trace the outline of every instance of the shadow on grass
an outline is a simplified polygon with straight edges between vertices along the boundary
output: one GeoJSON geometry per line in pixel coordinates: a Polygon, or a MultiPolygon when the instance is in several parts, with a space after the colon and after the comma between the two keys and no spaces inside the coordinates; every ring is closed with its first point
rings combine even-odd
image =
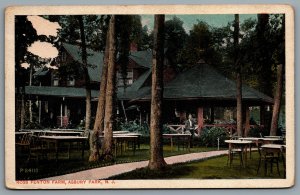
{"type": "MultiPolygon", "coordinates": [[[[75,148],[71,149],[69,159],[67,155],[67,151],[63,151],[59,152],[58,160],[56,163],[55,151],[48,151],[45,159],[32,159],[28,162],[27,159],[28,155],[16,150],[16,180],[32,180],[39,179],[67,174],[90,169],[108,166],[110,165],[148,160],[149,160],[149,144],[141,144],[140,148],[136,150],[135,155],[131,149],[125,150],[122,154],[118,153],[117,159],[116,157],[113,162],[89,162],[88,159],[89,155],[89,151],[85,150],[83,160],[81,157],[81,151],[75,148]]],[[[171,152],[171,146],[167,143],[164,147],[164,157],[174,156],[188,153],[197,152],[202,152],[216,150],[216,148],[197,147],[193,148],[189,151],[186,149],[182,149],[178,150],[175,146],[171,152]]]]}
{"type": "Polygon", "coordinates": [[[126,173],[116,176],[108,178],[109,179],[116,179],[120,180],[135,179],[174,179],[179,178],[180,175],[184,175],[189,174],[194,171],[193,167],[186,167],[176,166],[167,165],[166,167],[159,171],[151,170],[148,168],[144,168],[138,169],[132,172],[126,173]]]}
{"type": "Polygon", "coordinates": [[[131,172],[126,173],[115,176],[107,179],[121,180],[130,179],[179,179],[177,178],[184,179],[284,179],[284,170],[282,161],[279,166],[280,171],[279,174],[274,166],[273,172],[268,171],[265,175],[263,166],[257,174],[259,156],[257,152],[253,152],[251,159],[248,159],[246,167],[240,166],[239,160],[235,159],[231,167],[227,163],[228,159],[226,155],[198,161],[188,163],[184,163],[173,165],[169,165],[164,169],[160,171],[153,171],[146,168],[137,169],[131,172]]]}

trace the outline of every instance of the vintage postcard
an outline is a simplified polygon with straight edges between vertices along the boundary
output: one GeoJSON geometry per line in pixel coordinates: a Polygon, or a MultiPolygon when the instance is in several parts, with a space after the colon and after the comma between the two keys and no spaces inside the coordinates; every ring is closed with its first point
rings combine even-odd
{"type": "Polygon", "coordinates": [[[293,186],[295,177],[294,74],[294,11],[290,5],[260,5],[126,5],[114,6],[25,6],[7,7],[5,14],[5,184],[9,189],[145,189],[192,188],[287,188],[293,186]]]}

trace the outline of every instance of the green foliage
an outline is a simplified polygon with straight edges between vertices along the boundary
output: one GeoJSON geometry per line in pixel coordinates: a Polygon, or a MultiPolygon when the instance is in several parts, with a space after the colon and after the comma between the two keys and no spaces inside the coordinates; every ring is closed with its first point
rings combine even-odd
{"type": "Polygon", "coordinates": [[[228,135],[226,134],[226,130],[225,128],[217,127],[214,127],[210,128],[203,128],[201,132],[199,141],[201,145],[206,146],[206,147],[211,146],[215,147],[219,144],[218,143],[217,139],[219,138],[219,143],[221,148],[221,146],[226,146],[224,140],[228,139],[228,135]]]}
{"type": "Polygon", "coordinates": [[[33,27],[30,21],[27,20],[27,16],[16,16],[15,19],[15,72],[16,82],[15,84],[17,88],[25,85],[27,81],[28,73],[29,75],[29,70],[26,70],[20,66],[22,63],[27,62],[30,64],[34,64],[31,62],[37,62],[37,60],[32,60],[36,57],[27,51],[27,47],[31,45],[32,43],[38,39],[38,37],[36,31],[33,27]]]}
{"type": "Polygon", "coordinates": [[[147,124],[145,123],[141,125],[140,125],[135,121],[131,121],[127,122],[120,122],[118,125],[117,129],[120,131],[127,131],[137,133],[141,133],[142,135],[149,136],[149,128],[147,124]]]}
{"type": "Polygon", "coordinates": [[[170,20],[165,21],[165,48],[167,49],[166,54],[166,55],[169,60],[171,65],[176,68],[179,58],[178,52],[182,50],[184,45],[187,38],[187,35],[184,28],[183,27],[183,23],[179,18],[175,17],[174,17],[170,20]]]}
{"type": "Polygon", "coordinates": [[[212,46],[212,34],[210,30],[210,26],[206,23],[201,21],[198,21],[198,23],[194,25],[192,29],[182,52],[182,61],[186,62],[187,64],[192,65],[196,64],[200,59],[204,59],[206,62],[210,62],[212,58],[213,49],[212,46]]]}
{"type": "Polygon", "coordinates": [[[61,79],[65,79],[69,76],[74,76],[75,79],[81,79],[83,78],[82,74],[83,70],[81,64],[77,62],[69,62],[71,63],[67,63],[61,64],[61,65],[57,71],[61,79]]]}
{"type": "Polygon", "coordinates": [[[25,129],[42,129],[45,127],[43,126],[36,121],[31,122],[27,121],[27,124],[25,124],[25,129]]]}
{"type": "Polygon", "coordinates": [[[248,134],[248,137],[261,137],[261,135],[263,136],[267,136],[269,135],[269,131],[268,130],[264,128],[261,128],[258,126],[254,127],[251,127],[248,134]]]}
{"type": "Polygon", "coordinates": [[[41,123],[39,123],[38,108],[39,110],[38,105],[32,102],[31,104],[32,114],[32,120],[30,123],[29,112],[29,103],[31,102],[28,102],[25,106],[25,124],[24,128],[27,129],[42,129],[46,127],[50,127],[50,125],[48,124],[50,120],[48,120],[45,118],[41,119],[41,123]]]}

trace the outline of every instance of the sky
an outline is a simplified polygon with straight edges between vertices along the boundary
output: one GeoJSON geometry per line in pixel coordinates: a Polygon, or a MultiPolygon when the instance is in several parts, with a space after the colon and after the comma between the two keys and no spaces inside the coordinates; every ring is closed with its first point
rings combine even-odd
{"type": "MultiPolygon", "coordinates": [[[[232,22],[234,19],[234,14],[207,14],[199,15],[166,15],[165,18],[166,21],[171,19],[175,16],[179,18],[183,21],[183,26],[187,33],[190,31],[194,24],[197,24],[198,22],[197,20],[203,21],[208,23],[210,26],[215,27],[221,27],[225,26],[229,23],[227,22],[232,22]]],[[[149,29],[149,30],[153,29],[154,22],[154,18],[153,15],[142,15],[142,24],[143,26],[147,25],[149,29]]],[[[248,18],[257,19],[257,18],[256,14],[240,14],[240,21],[242,22],[248,18]]]]}
{"type": "MultiPolygon", "coordinates": [[[[62,28],[61,27],[57,22],[51,22],[39,16],[27,16],[27,19],[31,22],[33,27],[36,31],[38,36],[39,35],[44,35],[48,37],[52,36],[57,38],[58,34],[58,30],[62,28]]],[[[40,58],[44,58],[49,59],[49,63],[45,65],[47,66],[45,67],[56,69],[58,68],[50,65],[51,60],[58,56],[59,52],[58,50],[52,43],[48,42],[35,41],[35,42],[30,45],[27,49],[29,52],[40,57],[40,58]]],[[[21,68],[22,67],[26,69],[30,67],[30,64],[29,64],[25,62],[21,64],[21,68]]],[[[28,36],[25,34],[23,34],[23,36],[28,36]]]]}

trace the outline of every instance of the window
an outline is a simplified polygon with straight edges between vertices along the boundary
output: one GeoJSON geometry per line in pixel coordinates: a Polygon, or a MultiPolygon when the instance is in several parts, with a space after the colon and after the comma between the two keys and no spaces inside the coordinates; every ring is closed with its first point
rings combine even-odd
{"type": "Polygon", "coordinates": [[[53,82],[53,86],[58,86],[59,84],[59,80],[58,79],[54,79],[53,82]]]}
{"type": "MultiPolygon", "coordinates": [[[[125,78],[125,82],[127,86],[131,85],[133,82],[133,72],[132,70],[127,72],[127,77],[125,78]]],[[[119,72],[117,72],[118,86],[119,87],[124,86],[124,80],[121,73],[119,72]]]]}
{"type": "Polygon", "coordinates": [[[75,84],[75,80],[74,76],[68,76],[67,79],[67,86],[74,86],[75,84]]]}
{"type": "Polygon", "coordinates": [[[53,79],[52,80],[53,86],[59,86],[59,79],[58,75],[53,75],[53,79]]]}

